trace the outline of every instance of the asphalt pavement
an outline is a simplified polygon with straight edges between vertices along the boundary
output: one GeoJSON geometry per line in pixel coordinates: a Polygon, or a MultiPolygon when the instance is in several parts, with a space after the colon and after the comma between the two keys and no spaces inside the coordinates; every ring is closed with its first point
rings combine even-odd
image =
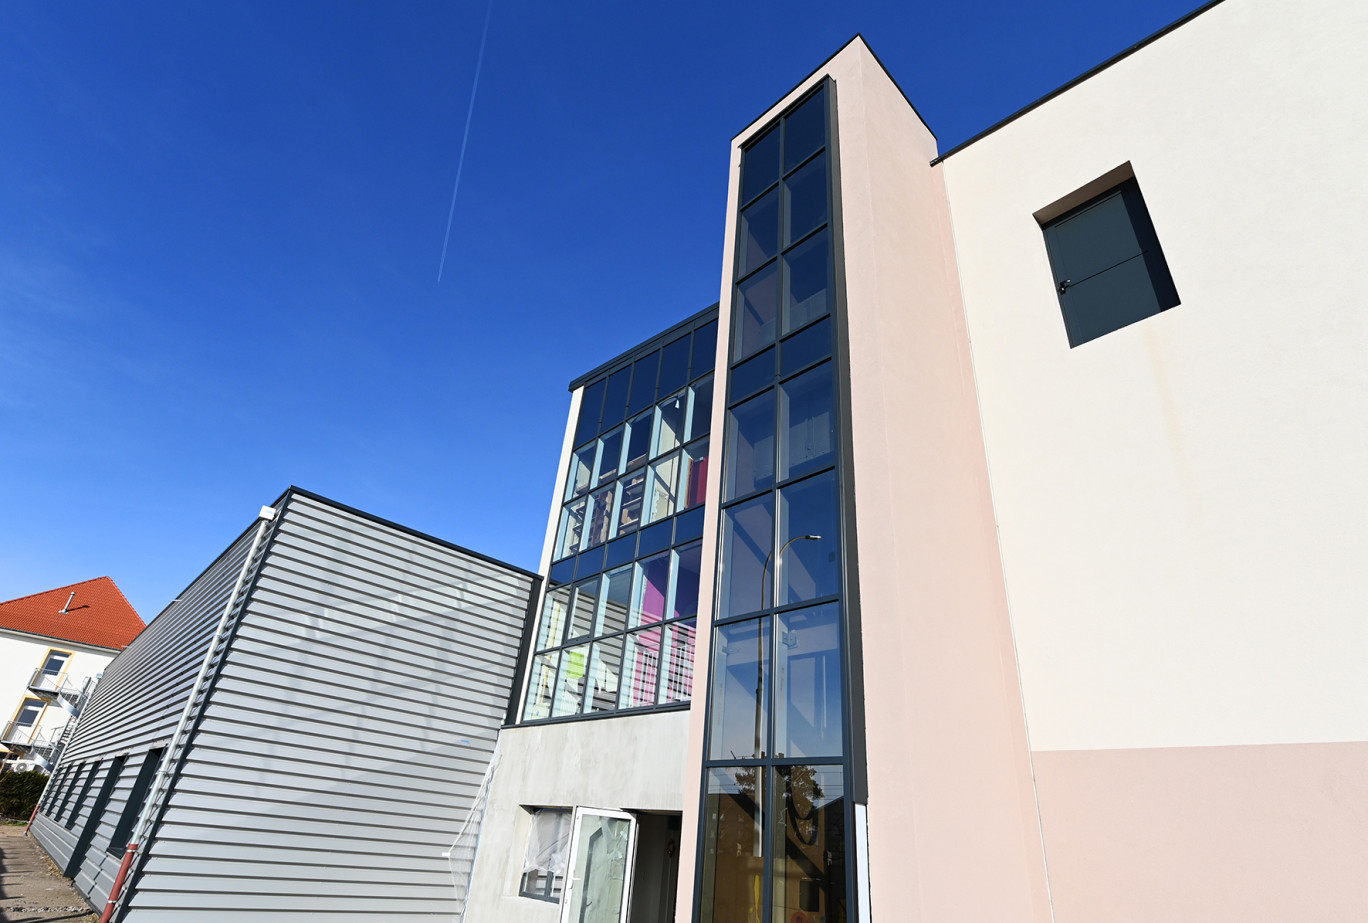
{"type": "Polygon", "coordinates": [[[58,870],[32,839],[23,836],[24,826],[0,825],[0,922],[13,923],[95,923],[98,919],[71,884],[58,870]]]}

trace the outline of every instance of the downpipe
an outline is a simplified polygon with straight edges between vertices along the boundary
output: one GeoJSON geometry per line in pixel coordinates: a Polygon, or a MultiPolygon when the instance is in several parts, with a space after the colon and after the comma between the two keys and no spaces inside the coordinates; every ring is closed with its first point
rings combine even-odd
{"type": "Polygon", "coordinates": [[[216,652],[267,528],[277,515],[277,510],[271,507],[262,507],[259,514],[257,530],[233,589],[229,596],[177,726],[163,755],[151,788],[148,792],[128,844],[99,923],[109,923],[112,919],[130,868],[149,824],[154,807],[160,799],[169,780],[173,758],[183,745],[183,738],[203,688],[216,652]]]}

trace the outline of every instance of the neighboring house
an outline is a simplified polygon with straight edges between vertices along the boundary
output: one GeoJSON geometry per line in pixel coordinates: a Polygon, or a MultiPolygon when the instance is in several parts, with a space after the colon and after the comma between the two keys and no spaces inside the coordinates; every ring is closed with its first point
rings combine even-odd
{"type": "Polygon", "coordinates": [[[156,920],[199,921],[450,918],[457,908],[446,853],[468,813],[490,760],[515,682],[520,641],[538,576],[292,487],[179,595],[107,669],[40,805],[31,833],[94,906],[103,909],[143,807],[149,819],[114,918],[137,923],[156,920]],[[225,610],[228,624],[198,694],[194,683],[225,610]],[[179,720],[188,713],[185,736],[175,737],[179,720]]]}
{"type": "Polygon", "coordinates": [[[5,749],[0,759],[8,769],[52,768],[65,735],[102,669],[145,627],[140,617],[109,577],[101,577],[0,603],[0,708],[10,710],[0,741],[5,749]]]}
{"type": "Polygon", "coordinates": [[[946,154],[862,38],[851,41],[732,140],[717,327],[706,312],[575,381],[541,568],[546,578],[513,725],[502,733],[463,923],[834,923],[884,921],[1350,920],[1368,918],[1368,626],[1368,439],[1368,275],[1363,274],[1365,180],[1368,6],[1229,0],[1204,8],[946,154]]]}

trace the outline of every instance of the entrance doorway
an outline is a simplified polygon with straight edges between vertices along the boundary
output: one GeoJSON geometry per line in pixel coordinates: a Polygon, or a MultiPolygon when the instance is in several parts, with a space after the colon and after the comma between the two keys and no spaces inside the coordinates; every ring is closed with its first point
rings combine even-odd
{"type": "Polygon", "coordinates": [[[637,813],[637,845],[630,905],[629,923],[674,923],[677,890],[681,821],[680,813],[637,813]]]}

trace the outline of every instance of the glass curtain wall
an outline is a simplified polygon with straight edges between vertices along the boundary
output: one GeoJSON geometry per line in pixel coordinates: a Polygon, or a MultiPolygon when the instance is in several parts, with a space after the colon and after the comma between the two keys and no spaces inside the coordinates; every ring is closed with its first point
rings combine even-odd
{"type": "Polygon", "coordinates": [[[828,107],[831,88],[825,83],[791,108],[743,151],[723,464],[721,530],[707,720],[698,919],[707,923],[786,923],[797,918],[842,923],[850,917],[846,841],[847,789],[843,660],[842,574],[836,371],[833,353],[834,265],[828,107]]]}

